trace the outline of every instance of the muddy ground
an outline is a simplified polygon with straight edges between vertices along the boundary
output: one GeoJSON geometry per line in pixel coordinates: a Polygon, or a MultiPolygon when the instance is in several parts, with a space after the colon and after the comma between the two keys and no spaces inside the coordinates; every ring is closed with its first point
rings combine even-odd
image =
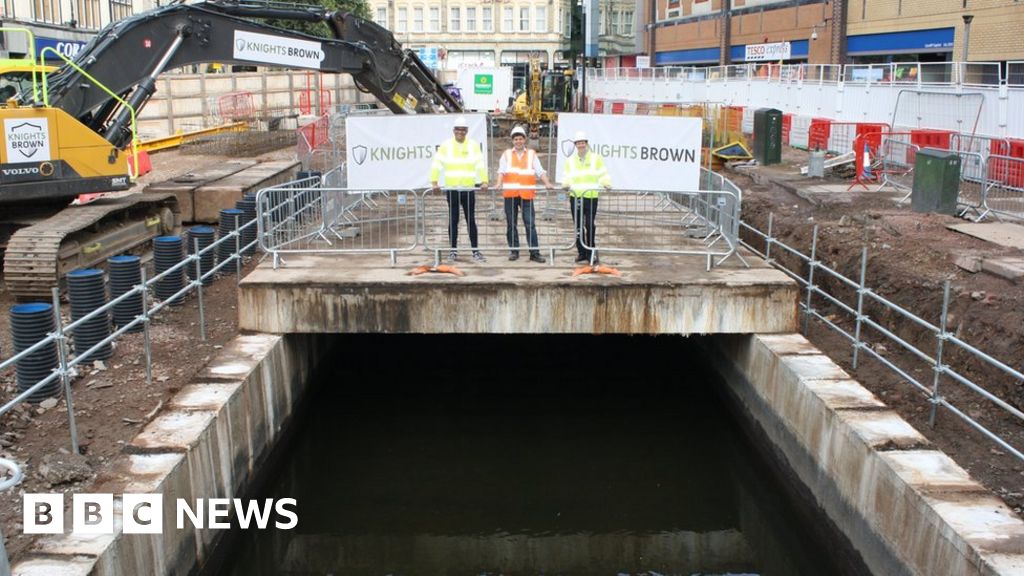
{"type": "MultiPolygon", "coordinates": [[[[952,217],[912,213],[907,205],[897,206],[888,194],[857,193],[849,203],[811,203],[794,193],[791,186],[759,184],[748,174],[734,172],[729,175],[744,189],[743,219],[764,231],[771,212],[777,236],[782,241],[808,254],[815,223],[819,226],[818,259],[851,278],[858,278],[862,245],[869,248],[867,283],[871,288],[935,324],[939,322],[943,282],[952,280],[952,305],[947,327],[957,335],[1018,369],[1024,368],[1024,287],[986,273],[969,273],[953,264],[957,254],[999,255],[1014,252],[946,229],[952,217]]],[[[0,455],[22,462],[28,474],[22,485],[0,496],[0,520],[11,556],[23,551],[31,540],[21,534],[21,494],[25,492],[85,492],[156,412],[237,332],[236,285],[233,275],[216,281],[205,293],[208,339],[200,342],[196,298],[163,313],[153,323],[154,382],[146,386],[141,352],[142,334],[129,335],[118,342],[113,358],[83,374],[75,381],[75,408],[84,455],[71,455],[64,401],[49,409],[22,407],[0,419],[0,455]]],[[[930,405],[927,398],[877,361],[863,354],[857,371],[851,368],[851,343],[820,321],[811,321],[808,337],[1020,514],[1024,501],[1024,465],[940,407],[935,428],[928,425],[930,405]]],[[[947,378],[940,382],[942,393],[956,405],[1021,448],[1024,444],[1024,426],[947,378]]],[[[964,354],[946,351],[946,361],[1020,408],[1024,402],[1024,386],[973,363],[964,363],[964,354]]],[[[167,178],[189,166],[220,162],[223,158],[164,152],[153,156],[155,172],[143,178],[142,184],[167,178]]],[[[864,336],[874,350],[930,385],[931,369],[868,329],[864,336]]],[[[870,305],[866,312],[924,350],[934,350],[936,339],[870,305]]],[[[12,303],[8,296],[0,293],[0,343],[5,357],[10,349],[7,310],[12,303]]],[[[852,331],[853,319],[820,300],[813,305],[828,319],[852,331]]],[[[0,374],[3,399],[13,396],[14,371],[0,374]]],[[[834,281],[819,275],[820,284],[833,288],[855,305],[856,298],[834,281]]],[[[802,161],[801,153],[788,150],[786,159],[791,165],[802,161]]],[[[267,155],[276,159],[290,156],[290,149],[267,155]]],[[[764,244],[748,232],[744,236],[757,247],[764,244]]],[[[796,270],[801,268],[792,258],[779,258],[796,270]]]]}

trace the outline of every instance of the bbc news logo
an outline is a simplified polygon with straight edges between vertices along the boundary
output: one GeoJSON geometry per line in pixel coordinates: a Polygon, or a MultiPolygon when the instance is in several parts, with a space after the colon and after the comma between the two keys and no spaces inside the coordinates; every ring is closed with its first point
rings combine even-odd
{"type": "MultiPolygon", "coordinates": [[[[203,529],[232,529],[231,517],[233,511],[235,524],[242,529],[265,529],[271,526],[277,529],[288,530],[297,527],[296,500],[292,498],[253,500],[220,498],[198,499],[192,502],[179,498],[175,500],[176,529],[180,530],[188,528],[203,529]]],[[[114,530],[114,494],[84,493],[73,495],[71,514],[71,532],[75,534],[112,534],[114,530]]],[[[163,532],[163,495],[148,493],[126,493],[121,496],[122,527],[124,534],[159,534],[163,532]]],[[[62,534],[65,530],[64,495],[51,493],[24,494],[23,507],[24,534],[62,534]]]]}

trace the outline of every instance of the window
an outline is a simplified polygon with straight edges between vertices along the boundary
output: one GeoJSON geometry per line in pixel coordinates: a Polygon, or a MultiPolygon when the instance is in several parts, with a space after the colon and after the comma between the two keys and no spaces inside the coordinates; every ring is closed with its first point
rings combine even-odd
{"type": "Polygon", "coordinates": [[[477,28],[477,22],[476,7],[467,7],[466,12],[466,24],[465,28],[466,32],[476,32],[477,28]]]}
{"type": "Polygon", "coordinates": [[[627,10],[622,13],[623,14],[622,33],[625,36],[632,36],[634,33],[634,10],[627,10]]]}
{"type": "Polygon", "coordinates": [[[430,7],[430,32],[440,32],[441,28],[441,22],[440,7],[430,7]]]}
{"type": "Polygon", "coordinates": [[[529,7],[520,7],[519,30],[521,32],[529,32],[530,20],[530,12],[529,7]]]}
{"type": "Polygon", "coordinates": [[[375,11],[375,22],[381,26],[386,28],[388,26],[387,19],[387,7],[377,7],[375,11]]]}
{"type": "Polygon", "coordinates": [[[402,7],[398,8],[396,30],[397,32],[404,33],[408,31],[408,21],[407,8],[402,7]]]}
{"type": "Polygon", "coordinates": [[[482,32],[494,32],[493,15],[493,9],[490,7],[484,7],[481,9],[482,13],[482,26],[481,28],[482,32]]]}
{"type": "Polygon", "coordinates": [[[424,28],[424,9],[421,7],[417,7],[413,9],[413,32],[423,32],[424,28]]]}
{"type": "Polygon", "coordinates": [[[461,32],[461,11],[460,7],[450,7],[450,13],[449,32],[461,32]]]}
{"type": "MultiPolygon", "coordinates": [[[[100,14],[100,4],[99,0],[78,0],[75,4],[75,12],[73,17],[77,20],[79,28],[98,29],[101,27],[100,14]]],[[[111,2],[111,13],[113,17],[116,3],[111,2]]],[[[115,19],[120,19],[125,16],[114,16],[115,19]]],[[[129,2],[129,11],[127,15],[131,15],[130,4],[129,2]]]]}
{"type": "Polygon", "coordinates": [[[4,0],[2,7],[0,7],[0,17],[7,18],[11,18],[15,17],[14,0],[4,0]]]}
{"type": "Polygon", "coordinates": [[[513,21],[513,9],[510,7],[504,7],[503,10],[503,21],[502,32],[514,32],[513,21]]]}
{"type": "Polygon", "coordinates": [[[544,33],[548,31],[547,16],[546,6],[535,6],[534,11],[535,20],[534,27],[534,32],[544,33]]]}
{"type": "Polygon", "coordinates": [[[34,20],[41,22],[59,23],[63,20],[61,18],[60,3],[56,0],[34,0],[33,7],[33,16],[34,20]]]}

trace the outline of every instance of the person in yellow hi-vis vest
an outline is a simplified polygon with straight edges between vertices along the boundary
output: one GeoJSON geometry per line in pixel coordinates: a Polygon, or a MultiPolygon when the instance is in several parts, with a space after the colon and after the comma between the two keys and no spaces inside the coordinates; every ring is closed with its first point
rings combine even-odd
{"type": "Polygon", "coordinates": [[[565,162],[563,174],[563,185],[570,193],[570,206],[576,231],[576,246],[578,253],[576,263],[598,263],[598,259],[592,250],[596,245],[596,229],[595,222],[600,188],[611,189],[611,181],[603,157],[599,154],[590,150],[587,136],[584,131],[579,131],[573,136],[577,154],[572,154],[565,162]]]}
{"type": "Polygon", "coordinates": [[[475,214],[475,188],[486,191],[488,186],[488,175],[481,145],[468,136],[468,123],[465,117],[459,115],[453,125],[453,137],[441,143],[434,155],[430,171],[430,179],[433,190],[438,193],[441,189],[439,182],[443,178],[449,214],[449,233],[450,249],[448,261],[453,262],[457,260],[457,247],[460,205],[465,213],[471,246],[473,259],[478,262],[487,261],[478,248],[478,235],[475,214]]]}
{"type": "Polygon", "coordinates": [[[545,259],[540,253],[538,236],[535,221],[535,200],[537,179],[541,179],[546,188],[550,190],[553,186],[535,151],[526,147],[526,133],[522,126],[517,126],[510,131],[513,147],[505,151],[500,158],[498,172],[499,186],[502,191],[507,227],[507,242],[510,249],[509,260],[513,261],[519,258],[518,212],[521,210],[531,262],[545,263],[545,259]]]}

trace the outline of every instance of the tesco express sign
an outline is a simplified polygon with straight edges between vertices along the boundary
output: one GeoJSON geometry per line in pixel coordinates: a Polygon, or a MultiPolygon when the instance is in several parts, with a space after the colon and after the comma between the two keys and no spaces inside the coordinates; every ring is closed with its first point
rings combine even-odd
{"type": "Polygon", "coordinates": [[[769,61],[786,60],[791,58],[791,42],[781,42],[779,43],[774,43],[747,45],[745,47],[745,61],[769,61]]]}

